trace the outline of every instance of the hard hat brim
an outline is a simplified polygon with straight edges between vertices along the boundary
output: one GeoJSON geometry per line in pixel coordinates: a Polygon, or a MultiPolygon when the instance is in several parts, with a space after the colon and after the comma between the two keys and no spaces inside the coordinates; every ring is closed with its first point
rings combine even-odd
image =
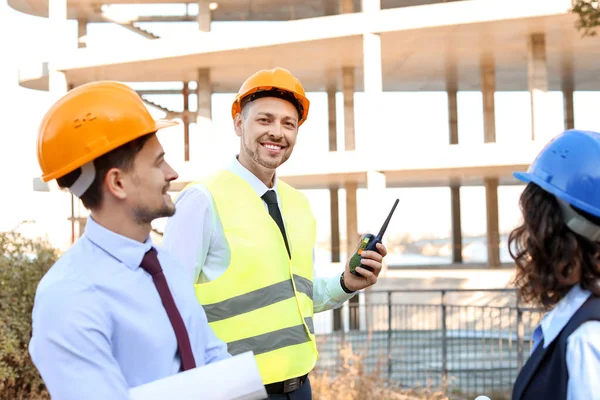
{"type": "Polygon", "coordinates": [[[155,125],[156,123],[156,130],[159,130],[165,128],[174,126],[179,124],[179,121],[173,120],[156,120],[155,125]]]}
{"type": "Polygon", "coordinates": [[[532,181],[532,174],[527,172],[514,172],[513,175],[515,178],[525,183],[528,183],[532,181]]]}
{"type": "Polygon", "coordinates": [[[155,120],[154,129],[137,136],[129,138],[129,140],[122,143],[113,143],[104,148],[100,148],[98,152],[92,152],[77,160],[67,165],[63,168],[50,174],[42,175],[41,178],[43,182],[47,182],[51,180],[59,178],[75,170],[85,164],[105,154],[126,143],[144,135],[166,128],[179,125],[179,121],[173,120],[155,120]]]}
{"type": "Polygon", "coordinates": [[[536,175],[528,172],[514,172],[512,176],[525,183],[529,183],[533,182],[549,193],[571,205],[576,207],[595,216],[600,217],[600,209],[592,206],[577,199],[536,175]]]}
{"type": "Polygon", "coordinates": [[[241,112],[241,104],[242,100],[251,95],[261,90],[267,90],[277,89],[286,92],[290,93],[299,103],[302,107],[302,113],[299,117],[298,127],[300,126],[307,120],[310,103],[307,97],[295,92],[285,89],[278,88],[274,87],[267,87],[265,88],[261,87],[259,88],[255,88],[241,95],[237,95],[232,104],[232,108],[231,113],[233,119],[235,119],[236,115],[241,112]]]}

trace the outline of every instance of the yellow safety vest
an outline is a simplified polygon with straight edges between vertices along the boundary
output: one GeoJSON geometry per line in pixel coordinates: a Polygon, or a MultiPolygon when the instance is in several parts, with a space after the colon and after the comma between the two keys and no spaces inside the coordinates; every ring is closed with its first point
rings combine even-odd
{"type": "Polygon", "coordinates": [[[204,308],[210,325],[218,337],[227,343],[229,353],[235,355],[250,350],[254,352],[263,383],[268,384],[304,375],[313,369],[318,357],[313,324],[313,275],[312,252],[316,237],[316,222],[304,195],[279,179],[278,186],[281,212],[286,225],[286,233],[291,253],[290,261],[280,230],[266,209],[262,200],[247,182],[232,172],[221,171],[202,182],[211,193],[231,251],[231,260],[227,271],[216,280],[195,285],[197,298],[204,308]]]}

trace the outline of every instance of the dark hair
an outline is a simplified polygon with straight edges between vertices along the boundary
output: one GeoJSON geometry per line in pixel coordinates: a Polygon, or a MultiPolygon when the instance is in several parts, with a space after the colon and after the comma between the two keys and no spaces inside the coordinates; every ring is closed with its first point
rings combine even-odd
{"type": "MultiPolygon", "coordinates": [[[[146,143],[155,132],[142,136],[127,143],[94,160],[94,165],[96,172],[94,180],[90,186],[80,198],[83,204],[86,208],[91,210],[96,209],[101,205],[102,199],[102,185],[105,177],[108,171],[113,168],[118,168],[127,171],[132,168],[135,157],[142,149],[146,143]]],[[[74,183],[81,174],[81,169],[79,168],[56,180],[58,185],[63,188],[68,188],[74,183]]]]}
{"type": "MultiPolygon", "coordinates": [[[[520,206],[524,222],[510,233],[508,241],[509,253],[518,266],[514,283],[523,299],[548,310],[561,300],[575,284],[580,283],[581,287],[600,296],[600,243],[593,242],[571,231],[564,222],[561,209],[555,197],[534,183],[528,183],[520,198],[520,206]],[[514,242],[516,255],[511,247],[514,242]]],[[[600,226],[600,219],[572,206],[576,212],[593,223],[600,226]]]]}

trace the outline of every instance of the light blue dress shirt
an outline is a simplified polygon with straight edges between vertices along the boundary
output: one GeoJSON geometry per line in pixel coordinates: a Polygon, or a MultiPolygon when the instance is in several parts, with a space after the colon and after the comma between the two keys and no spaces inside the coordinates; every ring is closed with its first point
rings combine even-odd
{"type": "MultiPolygon", "coordinates": [[[[598,398],[600,391],[600,321],[589,321],[579,326],[567,339],[567,348],[566,361],[569,375],[567,393],[567,400],[588,400],[598,398]]],[[[568,293],[551,311],[546,314],[532,335],[533,342],[532,351],[544,340],[544,349],[553,342],[575,313],[592,293],[583,289],[577,283],[568,293]]]]}
{"type": "MultiPolygon", "coordinates": [[[[174,216],[170,217],[166,225],[162,243],[163,247],[167,249],[180,260],[187,270],[190,281],[202,283],[215,280],[226,271],[230,263],[231,255],[227,240],[210,191],[203,185],[199,183],[189,187],[180,194],[175,201],[177,211],[174,216]]],[[[313,301],[315,313],[337,308],[355,295],[344,292],[340,284],[339,274],[328,279],[317,277],[313,267],[314,274],[313,291],[313,301]]],[[[235,158],[226,169],[239,176],[251,186],[259,198],[268,190],[276,190],[278,203],[282,204],[277,190],[278,180],[275,174],[273,187],[269,188],[257,177],[243,166],[235,158]]],[[[268,210],[267,204],[263,201],[264,208],[268,210]]]]}
{"type": "MultiPolygon", "coordinates": [[[[144,255],[152,246],[150,239],[143,243],[119,235],[101,226],[89,217],[84,234],[51,268],[39,283],[34,302],[32,336],[29,348],[32,359],[47,386],[53,400],[114,400],[129,399],[127,389],[178,373],[180,368],[176,337],[151,276],[139,266],[144,255]]],[[[224,343],[215,336],[181,266],[165,251],[154,246],[176,304],[187,328],[197,367],[230,357],[224,343]]]]}

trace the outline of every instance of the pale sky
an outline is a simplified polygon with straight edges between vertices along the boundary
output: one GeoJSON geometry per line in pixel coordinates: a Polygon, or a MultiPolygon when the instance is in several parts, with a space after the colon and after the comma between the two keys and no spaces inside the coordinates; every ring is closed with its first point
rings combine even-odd
{"type": "MultiPolygon", "coordinates": [[[[69,225],[62,216],[69,216],[70,202],[67,195],[32,192],[32,178],[39,175],[35,149],[37,126],[50,104],[48,93],[21,88],[18,84],[18,66],[43,61],[53,49],[48,33],[48,20],[19,13],[8,7],[5,0],[0,0],[0,52],[2,60],[0,67],[1,108],[2,124],[0,165],[5,182],[0,218],[0,230],[9,230],[24,220],[35,220],[53,237],[53,242],[61,243],[70,238],[69,225]]],[[[387,130],[385,147],[414,145],[423,150],[428,143],[444,144],[448,142],[447,98],[445,92],[431,93],[385,93],[386,105],[380,114],[366,120],[362,114],[363,98],[360,93],[355,96],[356,145],[360,146],[367,140],[370,129],[387,130]]],[[[387,189],[385,201],[391,206],[396,197],[400,198],[400,203],[388,230],[387,235],[403,234],[445,236],[450,230],[450,196],[448,188],[426,188],[422,189],[387,189]]],[[[239,142],[232,129],[230,110],[233,94],[213,95],[213,137],[202,139],[194,124],[191,128],[191,157],[213,157],[212,161],[217,164],[226,162],[237,153],[239,142]]],[[[499,92],[495,94],[497,142],[527,140],[530,134],[530,106],[528,92],[499,92]]],[[[294,156],[310,153],[315,148],[325,149],[328,143],[326,93],[307,93],[312,105],[308,121],[301,127],[294,156]]],[[[477,92],[460,92],[458,96],[459,142],[465,145],[483,143],[483,122],[481,94],[477,92]]],[[[484,188],[480,187],[462,188],[462,222],[464,235],[484,233],[486,228],[484,188]]],[[[113,46],[115,42],[121,45],[148,40],[121,27],[109,23],[88,25],[87,47],[113,46]]],[[[575,128],[600,130],[597,112],[600,96],[599,92],[575,92],[575,128]]],[[[499,187],[500,230],[505,231],[515,226],[519,218],[517,201],[523,186],[499,187]]],[[[330,226],[328,191],[306,191],[318,221],[319,241],[328,238],[330,226]]],[[[179,126],[160,136],[169,158],[183,159],[183,130],[179,126]]],[[[366,206],[364,190],[358,190],[359,230],[376,232],[382,222],[369,217],[369,211],[366,206]]],[[[170,24],[144,24],[160,36],[175,36],[196,29],[195,23],[170,24]]],[[[554,92],[550,95],[553,112],[547,118],[558,131],[563,127],[562,93],[554,92]]],[[[241,24],[212,23],[212,31],[230,33],[232,29],[243,29],[244,35],[257,33],[273,24],[253,24],[251,29],[241,24]]],[[[182,99],[174,95],[156,99],[163,105],[176,109],[182,106],[182,99]]],[[[343,113],[338,111],[338,147],[343,147],[343,113]]],[[[343,190],[340,200],[341,231],[346,228],[343,190]]],[[[72,47],[76,47],[76,24],[71,21],[72,47]]],[[[155,117],[163,117],[163,113],[152,110],[155,117]]],[[[190,105],[195,106],[196,100],[191,96],[190,105]]],[[[136,88],[153,86],[137,84],[136,88]]],[[[170,11],[158,8],[153,12],[170,11]]],[[[343,98],[338,93],[338,103],[343,98]]]]}

